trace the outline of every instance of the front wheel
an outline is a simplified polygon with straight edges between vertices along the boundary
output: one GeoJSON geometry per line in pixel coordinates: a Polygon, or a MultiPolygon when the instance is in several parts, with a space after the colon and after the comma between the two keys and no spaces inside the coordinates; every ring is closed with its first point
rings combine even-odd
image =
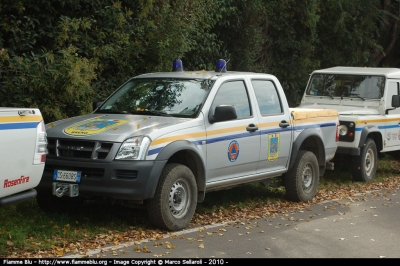
{"type": "Polygon", "coordinates": [[[180,164],[171,163],[166,165],[162,172],[159,182],[157,186],[154,198],[149,200],[147,208],[150,222],[157,227],[172,231],[180,230],[186,228],[194,215],[197,203],[197,186],[195,178],[193,174],[189,168],[180,164]]]}
{"type": "Polygon", "coordinates": [[[284,180],[286,192],[288,199],[294,201],[299,202],[301,201],[306,202],[312,200],[315,195],[317,191],[319,180],[319,168],[318,161],[316,157],[312,152],[304,150],[300,150],[295,162],[293,166],[284,176],[284,180]]]}
{"type": "Polygon", "coordinates": [[[373,180],[377,169],[377,150],[375,142],[372,139],[368,138],[365,143],[364,147],[361,148],[361,152],[360,156],[353,156],[352,172],[353,180],[358,181],[367,182],[373,180]]]}

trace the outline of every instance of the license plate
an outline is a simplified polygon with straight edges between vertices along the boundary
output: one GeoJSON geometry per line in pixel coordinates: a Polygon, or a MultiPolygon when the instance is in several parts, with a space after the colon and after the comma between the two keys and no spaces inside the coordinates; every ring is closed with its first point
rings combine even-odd
{"type": "Polygon", "coordinates": [[[81,178],[81,171],[73,171],[59,170],[54,170],[53,179],[53,180],[58,181],[63,181],[70,182],[79,183],[81,178]]]}

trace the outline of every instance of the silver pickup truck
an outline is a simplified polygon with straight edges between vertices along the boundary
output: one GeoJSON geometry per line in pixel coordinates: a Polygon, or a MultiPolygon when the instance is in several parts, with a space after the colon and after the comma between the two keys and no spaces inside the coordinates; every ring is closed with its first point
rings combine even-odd
{"type": "Polygon", "coordinates": [[[155,226],[169,230],[177,230],[187,227],[195,211],[197,202],[203,202],[206,192],[230,188],[241,184],[255,182],[267,182],[272,178],[281,177],[285,184],[288,198],[295,201],[310,201],[316,193],[320,176],[324,174],[325,169],[333,169],[331,161],[337,148],[338,134],[338,119],[336,110],[322,109],[318,110],[290,109],[280,83],[275,76],[267,74],[227,71],[224,60],[218,61],[216,71],[183,71],[181,60],[176,60],[172,72],[145,74],[131,78],[110,96],[91,114],[53,122],[46,125],[49,144],[45,171],[41,182],[38,187],[38,203],[43,210],[60,210],[78,206],[86,199],[106,198],[128,206],[146,205],[150,220],[155,226]]]}
{"type": "Polygon", "coordinates": [[[0,205],[1,207],[33,199],[37,196],[37,192],[35,188],[39,183],[44,170],[46,155],[46,144],[47,146],[45,127],[43,119],[40,110],[36,108],[16,108],[0,107],[0,167],[1,171],[0,178],[0,205]]]}

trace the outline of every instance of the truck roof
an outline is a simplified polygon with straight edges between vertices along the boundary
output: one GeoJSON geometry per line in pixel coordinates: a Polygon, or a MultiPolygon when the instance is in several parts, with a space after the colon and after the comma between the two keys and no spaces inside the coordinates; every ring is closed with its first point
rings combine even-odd
{"type": "Polygon", "coordinates": [[[263,73],[247,72],[228,71],[224,72],[208,71],[201,70],[199,71],[185,71],[169,72],[165,72],[149,73],[136,76],[135,78],[184,78],[191,79],[195,78],[206,79],[217,78],[220,76],[224,76],[247,75],[260,75],[264,76],[275,77],[275,76],[268,74],[263,73]]]}
{"type": "Polygon", "coordinates": [[[400,69],[398,68],[384,68],[362,67],[348,67],[338,66],[336,67],[322,69],[314,71],[312,74],[320,73],[339,74],[344,74],[365,75],[379,75],[384,76],[388,78],[400,78],[400,69]]]}

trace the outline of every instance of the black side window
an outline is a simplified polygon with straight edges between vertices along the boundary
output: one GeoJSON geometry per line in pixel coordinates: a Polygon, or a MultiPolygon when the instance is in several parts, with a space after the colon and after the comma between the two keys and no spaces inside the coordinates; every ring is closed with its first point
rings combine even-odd
{"type": "Polygon", "coordinates": [[[255,92],[259,108],[262,115],[269,115],[278,114],[282,113],[282,105],[275,86],[273,82],[268,80],[252,80],[252,84],[255,92]]]}
{"type": "Polygon", "coordinates": [[[220,105],[233,105],[236,110],[238,119],[247,117],[251,116],[251,111],[247,91],[245,86],[244,81],[231,81],[225,83],[221,85],[217,93],[213,103],[211,107],[212,112],[214,112],[215,108],[220,105]]]}
{"type": "Polygon", "coordinates": [[[389,100],[390,98],[391,100],[391,96],[394,95],[400,95],[400,90],[399,83],[397,82],[389,82],[388,89],[389,100]]]}

